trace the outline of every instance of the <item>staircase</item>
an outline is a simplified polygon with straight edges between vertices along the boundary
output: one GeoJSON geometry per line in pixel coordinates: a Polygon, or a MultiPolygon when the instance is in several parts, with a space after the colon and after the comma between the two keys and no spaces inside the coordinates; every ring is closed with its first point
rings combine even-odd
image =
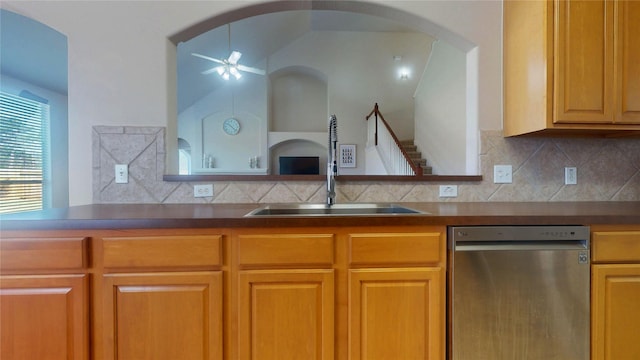
{"type": "Polygon", "coordinates": [[[423,158],[421,153],[417,149],[417,145],[415,145],[413,140],[401,140],[400,145],[402,146],[413,162],[421,168],[422,168],[424,175],[432,175],[432,167],[427,165],[427,160],[423,158]]]}
{"type": "Polygon", "coordinates": [[[412,140],[400,141],[380,112],[377,102],[370,114],[365,117],[367,121],[367,144],[374,144],[387,173],[391,175],[403,175],[420,176],[432,174],[432,167],[427,165],[426,159],[421,158],[421,153],[417,151],[417,147],[412,140]]]}

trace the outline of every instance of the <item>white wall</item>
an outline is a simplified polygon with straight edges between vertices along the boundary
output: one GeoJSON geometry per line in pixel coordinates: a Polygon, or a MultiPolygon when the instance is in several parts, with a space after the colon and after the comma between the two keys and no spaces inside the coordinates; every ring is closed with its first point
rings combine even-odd
{"type": "MultiPolygon", "coordinates": [[[[91,134],[93,125],[167,126],[167,139],[177,138],[175,120],[176,115],[175,84],[175,47],[167,38],[200,21],[236,8],[257,3],[250,1],[117,1],[81,1],[2,1],[2,7],[46,24],[67,36],[69,45],[69,134],[70,188],[70,206],[92,203],[92,185],[90,181],[92,170],[92,155],[91,134]]],[[[451,31],[433,34],[468,49],[478,46],[478,116],[480,129],[501,129],[501,1],[390,1],[374,0],[373,2],[401,10],[422,17],[451,31]]]]}
{"type": "Polygon", "coordinates": [[[428,66],[416,93],[415,120],[415,143],[433,169],[434,174],[443,175],[466,174],[466,152],[467,145],[466,138],[466,65],[466,54],[460,50],[443,41],[436,41],[433,46],[428,66]]]}
{"type": "Polygon", "coordinates": [[[327,87],[326,82],[309,75],[289,72],[280,76],[271,76],[270,117],[270,126],[269,131],[300,132],[326,132],[327,94],[327,87]]]}
{"type": "MultiPolygon", "coordinates": [[[[225,82],[223,86],[210,93],[178,115],[177,135],[191,144],[192,152],[192,169],[197,170],[202,167],[202,159],[203,153],[215,157],[214,167],[228,170],[237,170],[249,168],[249,157],[258,156],[261,160],[261,167],[266,166],[265,160],[268,156],[267,140],[266,135],[268,130],[266,122],[268,112],[267,97],[267,77],[247,73],[240,81],[232,80],[225,82]],[[236,118],[241,126],[240,132],[234,136],[225,134],[222,130],[222,123],[226,118],[236,118]],[[203,129],[203,120],[205,125],[203,129]]],[[[212,78],[218,74],[211,74],[212,78]]]]}

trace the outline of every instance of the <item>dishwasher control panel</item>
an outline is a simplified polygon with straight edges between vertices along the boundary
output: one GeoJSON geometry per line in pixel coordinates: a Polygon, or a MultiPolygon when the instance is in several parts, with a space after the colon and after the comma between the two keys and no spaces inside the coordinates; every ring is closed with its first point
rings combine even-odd
{"type": "Polygon", "coordinates": [[[527,240],[532,241],[574,240],[585,240],[589,239],[590,231],[588,226],[581,226],[574,225],[570,226],[472,226],[450,227],[450,237],[455,241],[498,241],[502,240],[509,241],[527,240]]]}

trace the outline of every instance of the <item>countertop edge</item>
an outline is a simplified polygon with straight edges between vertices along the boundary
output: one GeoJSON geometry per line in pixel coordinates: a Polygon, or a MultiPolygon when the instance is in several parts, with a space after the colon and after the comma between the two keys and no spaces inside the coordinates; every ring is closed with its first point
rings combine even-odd
{"type": "Polygon", "coordinates": [[[467,225],[584,225],[601,224],[640,225],[640,202],[616,202],[488,203],[462,203],[443,202],[439,203],[400,203],[409,207],[423,211],[428,214],[357,216],[312,216],[244,217],[246,213],[264,204],[179,204],[173,205],[133,204],[97,204],[11,215],[0,218],[0,230],[68,230],[83,229],[222,228],[299,227],[338,226],[371,226],[374,219],[376,226],[401,226],[438,225],[442,226],[467,225]]]}

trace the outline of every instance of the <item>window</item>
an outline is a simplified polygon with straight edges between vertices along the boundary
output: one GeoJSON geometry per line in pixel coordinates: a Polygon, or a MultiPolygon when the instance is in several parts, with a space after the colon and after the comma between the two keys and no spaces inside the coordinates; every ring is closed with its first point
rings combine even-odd
{"type": "Polygon", "coordinates": [[[0,213],[7,213],[42,209],[49,207],[48,195],[49,151],[49,105],[6,93],[0,91],[0,213]]]}

